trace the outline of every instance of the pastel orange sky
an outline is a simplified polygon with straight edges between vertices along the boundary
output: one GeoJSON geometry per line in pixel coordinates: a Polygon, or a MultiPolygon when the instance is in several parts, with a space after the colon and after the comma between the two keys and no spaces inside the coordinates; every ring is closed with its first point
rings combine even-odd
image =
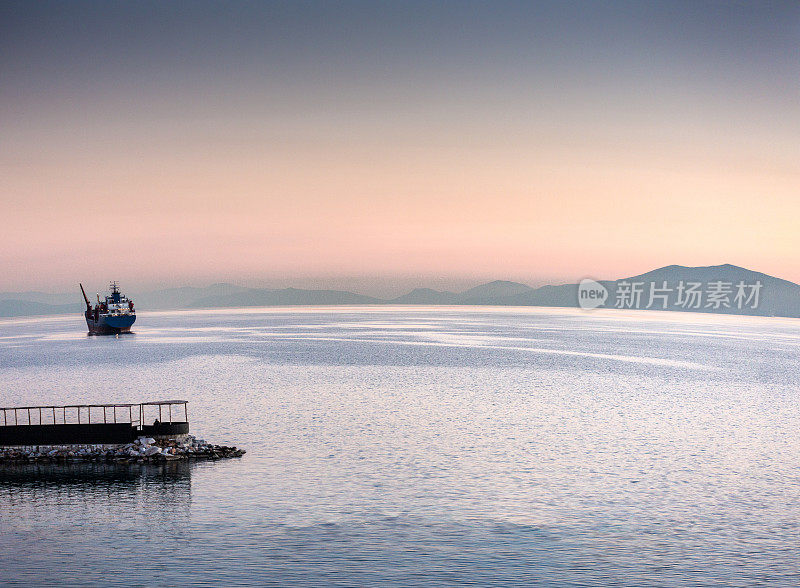
{"type": "Polygon", "coordinates": [[[512,278],[534,284],[590,276],[615,279],[673,263],[692,265],[735,263],[800,283],[800,8],[790,2],[747,7],[729,4],[638,5],[502,4],[390,4],[379,9],[366,4],[245,4],[38,5],[6,4],[0,23],[0,251],[0,290],[71,288],[77,281],[116,279],[138,287],[230,281],[264,285],[303,284],[366,276],[362,290],[380,290],[382,280],[412,279],[433,286],[512,278]]]}

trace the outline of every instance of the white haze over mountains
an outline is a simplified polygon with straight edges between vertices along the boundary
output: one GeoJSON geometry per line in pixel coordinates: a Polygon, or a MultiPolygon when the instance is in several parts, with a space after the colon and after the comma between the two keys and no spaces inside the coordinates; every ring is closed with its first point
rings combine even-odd
{"type": "MultiPolygon", "coordinates": [[[[394,299],[377,298],[343,290],[285,288],[281,289],[250,288],[224,283],[203,287],[180,287],[147,292],[128,292],[139,310],[270,306],[396,304],[419,305],[481,305],[578,307],[578,284],[549,285],[537,288],[511,281],[494,281],[460,292],[439,291],[427,288],[418,288],[394,299]]],[[[626,300],[625,308],[644,309],[648,307],[648,289],[670,292],[648,308],[660,310],[706,312],[768,316],[800,317],[800,285],[741,267],[727,264],[707,267],[666,266],[640,275],[614,281],[600,280],[600,284],[608,290],[609,298],[605,306],[613,308],[621,300],[626,300]],[[712,287],[729,289],[727,299],[719,304],[707,304],[703,299],[696,305],[679,305],[678,286],[697,283],[710,292],[712,287]],[[736,300],[736,287],[739,283],[752,287],[758,284],[757,300],[736,300]],[[625,299],[622,290],[631,286],[641,292],[640,300],[633,306],[631,297],[625,299]]],[[[80,299],[80,293],[52,294],[38,292],[0,293],[0,316],[7,317],[81,312],[84,306],[80,299]]]]}

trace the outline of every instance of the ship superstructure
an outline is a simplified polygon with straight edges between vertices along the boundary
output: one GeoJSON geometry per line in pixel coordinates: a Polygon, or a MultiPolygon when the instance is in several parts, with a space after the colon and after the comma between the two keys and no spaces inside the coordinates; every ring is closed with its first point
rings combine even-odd
{"type": "Polygon", "coordinates": [[[130,332],[131,327],[135,321],[136,317],[133,301],[120,292],[117,282],[111,282],[109,289],[111,294],[106,296],[103,302],[97,294],[97,303],[93,308],[82,285],[80,287],[86,304],[85,317],[90,334],[116,334],[130,332]]]}

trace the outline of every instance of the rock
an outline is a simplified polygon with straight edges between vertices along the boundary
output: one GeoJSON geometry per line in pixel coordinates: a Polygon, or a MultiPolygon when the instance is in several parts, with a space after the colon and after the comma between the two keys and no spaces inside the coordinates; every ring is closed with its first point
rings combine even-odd
{"type": "Polygon", "coordinates": [[[189,437],[187,442],[172,440],[156,440],[150,437],[138,437],[135,442],[122,445],[76,445],[40,447],[29,447],[20,449],[4,448],[0,447],[0,463],[12,462],[43,463],[86,462],[91,463],[143,463],[195,459],[217,460],[226,458],[241,457],[246,451],[230,446],[208,444],[205,440],[189,437]]]}

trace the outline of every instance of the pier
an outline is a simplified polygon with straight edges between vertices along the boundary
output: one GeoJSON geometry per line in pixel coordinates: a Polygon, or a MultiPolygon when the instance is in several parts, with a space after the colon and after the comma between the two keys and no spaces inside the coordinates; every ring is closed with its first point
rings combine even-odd
{"type": "Polygon", "coordinates": [[[187,400],[165,400],[142,403],[86,404],[10,407],[0,408],[0,446],[12,446],[89,445],[93,444],[114,445],[130,443],[140,437],[159,439],[178,439],[189,434],[187,400]]]}

